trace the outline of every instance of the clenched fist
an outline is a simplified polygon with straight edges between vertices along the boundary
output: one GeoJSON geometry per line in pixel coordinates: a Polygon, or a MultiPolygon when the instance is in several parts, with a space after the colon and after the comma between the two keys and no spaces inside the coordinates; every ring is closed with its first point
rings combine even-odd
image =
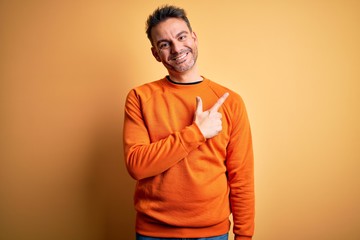
{"type": "Polygon", "coordinates": [[[220,97],[216,103],[208,110],[207,111],[203,111],[203,107],[202,100],[200,97],[196,97],[196,108],[194,118],[194,122],[196,123],[204,137],[207,139],[211,138],[217,135],[221,132],[222,128],[222,119],[221,121],[222,115],[218,111],[221,106],[225,101],[229,95],[229,93],[225,93],[222,97],[220,97]]]}

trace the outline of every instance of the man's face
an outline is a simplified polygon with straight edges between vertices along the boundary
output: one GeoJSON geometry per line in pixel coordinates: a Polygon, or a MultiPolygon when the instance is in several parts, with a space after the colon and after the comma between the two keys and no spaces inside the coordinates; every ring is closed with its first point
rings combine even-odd
{"type": "Polygon", "coordinates": [[[162,62],[169,72],[181,73],[190,70],[195,65],[197,58],[198,53],[197,50],[197,38],[195,33],[190,31],[185,21],[181,19],[175,18],[170,18],[165,21],[160,23],[154,27],[151,32],[153,48],[152,46],[152,52],[157,61],[162,62]]]}

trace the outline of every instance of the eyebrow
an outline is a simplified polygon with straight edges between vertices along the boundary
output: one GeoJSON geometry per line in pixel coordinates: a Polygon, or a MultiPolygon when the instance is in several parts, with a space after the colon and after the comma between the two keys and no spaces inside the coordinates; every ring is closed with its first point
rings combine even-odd
{"type": "MultiPolygon", "coordinates": [[[[170,41],[165,39],[161,39],[156,42],[157,47],[160,43],[164,42],[168,42],[170,41]]],[[[188,34],[188,31],[182,30],[184,31],[182,31],[177,34],[176,35],[175,37],[177,38],[181,35],[185,33],[188,34]]]]}

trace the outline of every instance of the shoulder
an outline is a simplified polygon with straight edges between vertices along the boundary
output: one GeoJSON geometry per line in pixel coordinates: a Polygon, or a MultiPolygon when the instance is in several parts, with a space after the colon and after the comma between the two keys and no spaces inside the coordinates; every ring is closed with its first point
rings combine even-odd
{"type": "Polygon", "coordinates": [[[229,97],[227,99],[224,104],[227,105],[232,108],[236,106],[233,105],[243,106],[244,104],[242,97],[236,92],[227,87],[215,82],[211,80],[209,80],[209,86],[217,97],[221,97],[223,95],[227,92],[229,93],[229,97]]]}
{"type": "Polygon", "coordinates": [[[127,98],[137,98],[142,101],[146,101],[145,102],[153,96],[156,92],[163,91],[163,85],[162,83],[163,79],[162,79],[151,82],[141,85],[136,87],[130,90],[128,94],[127,98]]]}
{"type": "Polygon", "coordinates": [[[236,92],[230,89],[215,82],[211,81],[209,81],[209,86],[215,94],[219,97],[221,97],[224,93],[228,92],[229,94],[228,98],[225,101],[222,106],[223,106],[223,110],[225,115],[230,119],[233,125],[233,126],[237,126],[239,127],[243,125],[243,123],[248,121],[247,118],[247,113],[245,104],[241,96],[236,92]]]}

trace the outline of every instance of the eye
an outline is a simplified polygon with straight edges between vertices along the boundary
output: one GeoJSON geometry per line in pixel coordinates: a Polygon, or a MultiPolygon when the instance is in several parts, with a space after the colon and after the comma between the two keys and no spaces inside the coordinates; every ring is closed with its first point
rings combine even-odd
{"type": "Polygon", "coordinates": [[[186,35],[182,35],[179,37],[179,41],[183,41],[188,37],[186,35]]]}
{"type": "Polygon", "coordinates": [[[169,48],[170,44],[167,42],[162,42],[161,44],[160,42],[159,48],[161,49],[165,49],[169,48]]]}

